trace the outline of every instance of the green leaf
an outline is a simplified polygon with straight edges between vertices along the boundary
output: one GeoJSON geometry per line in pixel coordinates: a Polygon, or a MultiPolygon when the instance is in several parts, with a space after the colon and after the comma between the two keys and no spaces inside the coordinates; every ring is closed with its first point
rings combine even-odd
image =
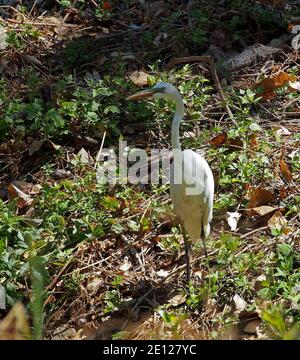
{"type": "Polygon", "coordinates": [[[107,107],[104,109],[104,114],[113,113],[118,113],[119,115],[120,111],[119,108],[116,106],[112,105],[107,107]]]}
{"type": "Polygon", "coordinates": [[[6,246],[6,242],[5,239],[0,239],[0,255],[2,253],[6,246]]]}
{"type": "Polygon", "coordinates": [[[266,311],[262,311],[262,319],[270,326],[274,333],[278,336],[283,337],[285,332],[286,328],[285,322],[282,315],[281,314],[278,310],[268,311],[264,310],[266,311]]]}
{"type": "Polygon", "coordinates": [[[123,231],[123,227],[120,223],[116,223],[114,224],[113,224],[111,228],[113,232],[117,234],[121,234],[123,231]]]}
{"type": "Polygon", "coordinates": [[[292,253],[293,249],[291,245],[290,244],[282,243],[284,244],[279,244],[277,245],[278,253],[284,257],[288,257],[292,253]]]}
{"type": "Polygon", "coordinates": [[[269,297],[269,292],[270,294],[269,288],[264,288],[260,290],[257,293],[258,296],[264,299],[268,299],[269,297]]]}

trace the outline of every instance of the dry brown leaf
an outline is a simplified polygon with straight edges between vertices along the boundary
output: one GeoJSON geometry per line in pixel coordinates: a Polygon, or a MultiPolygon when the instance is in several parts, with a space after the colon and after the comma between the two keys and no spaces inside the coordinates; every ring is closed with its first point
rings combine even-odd
{"type": "Polygon", "coordinates": [[[56,33],[59,40],[62,40],[69,36],[68,35],[73,33],[72,28],[64,25],[63,24],[59,24],[58,26],[54,28],[55,33],[56,33]]]}
{"type": "Polygon", "coordinates": [[[141,70],[139,71],[133,71],[128,77],[135,85],[139,86],[143,86],[147,85],[148,81],[148,74],[141,70]]]}
{"type": "Polygon", "coordinates": [[[253,208],[258,207],[262,205],[267,205],[268,203],[272,203],[274,200],[274,196],[272,193],[265,189],[260,187],[254,188],[256,189],[251,188],[251,196],[247,207],[249,208],[253,208]]]}
{"type": "Polygon", "coordinates": [[[30,334],[30,328],[26,316],[24,306],[20,303],[16,303],[5,318],[0,322],[0,340],[19,340],[30,339],[31,335],[30,334]]]}
{"type": "Polygon", "coordinates": [[[186,302],[186,295],[182,293],[178,293],[180,294],[177,294],[168,300],[168,303],[172,304],[173,306],[177,306],[182,304],[186,302]]]}
{"type": "Polygon", "coordinates": [[[31,156],[36,152],[40,150],[43,145],[45,140],[37,140],[39,141],[34,141],[29,147],[28,152],[29,150],[29,156],[31,156]]]}
{"type": "Polygon", "coordinates": [[[19,208],[22,208],[28,206],[32,204],[33,200],[30,196],[26,194],[13,184],[11,182],[8,187],[8,191],[9,197],[10,199],[17,198],[17,204],[19,208]]]}
{"type": "Polygon", "coordinates": [[[258,147],[258,143],[257,136],[254,132],[252,135],[251,133],[250,140],[250,148],[255,151],[256,151],[258,147]]]}
{"type": "Polygon", "coordinates": [[[280,200],[284,200],[287,196],[287,192],[285,188],[281,187],[283,188],[280,188],[279,192],[279,196],[280,200]]]}
{"type": "Polygon", "coordinates": [[[277,209],[276,208],[269,206],[258,206],[260,207],[256,207],[252,208],[253,212],[254,212],[259,215],[262,216],[264,216],[273,212],[277,209]]]}
{"type": "Polygon", "coordinates": [[[220,134],[216,136],[212,139],[211,139],[209,143],[212,145],[218,146],[222,145],[227,142],[227,138],[228,138],[226,133],[222,133],[224,134],[220,134]]]}
{"type": "Polygon", "coordinates": [[[258,215],[262,217],[267,216],[265,215],[270,215],[275,212],[279,208],[275,208],[270,206],[263,205],[263,206],[256,207],[248,209],[245,211],[245,215],[248,216],[253,216],[258,215]]]}
{"type": "Polygon", "coordinates": [[[285,72],[280,72],[280,73],[272,77],[267,77],[258,83],[257,82],[254,86],[255,89],[261,88],[263,92],[257,95],[261,97],[265,100],[269,100],[275,97],[276,95],[275,91],[274,90],[287,84],[296,80],[298,78],[294,75],[292,75],[285,72]]]}
{"type": "Polygon", "coordinates": [[[274,215],[270,218],[268,222],[268,226],[272,229],[273,228],[279,230],[280,230],[286,226],[288,222],[279,209],[278,211],[276,211],[274,215]]]}
{"type": "Polygon", "coordinates": [[[100,287],[103,282],[103,279],[100,277],[96,277],[96,276],[87,282],[89,283],[86,285],[86,289],[90,295],[96,295],[100,287]]]}
{"type": "Polygon", "coordinates": [[[285,163],[283,158],[281,158],[280,163],[280,171],[281,173],[283,178],[288,182],[292,181],[293,180],[293,176],[287,164],[285,163]]]}

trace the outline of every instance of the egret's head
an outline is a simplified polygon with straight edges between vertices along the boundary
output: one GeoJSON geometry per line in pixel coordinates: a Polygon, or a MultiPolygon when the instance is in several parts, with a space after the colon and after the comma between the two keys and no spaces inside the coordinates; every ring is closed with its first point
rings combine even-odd
{"type": "Polygon", "coordinates": [[[139,92],[126,98],[126,100],[137,100],[147,98],[169,98],[174,100],[179,99],[177,98],[181,96],[180,95],[178,91],[172,84],[163,82],[158,82],[154,87],[139,92]]]}

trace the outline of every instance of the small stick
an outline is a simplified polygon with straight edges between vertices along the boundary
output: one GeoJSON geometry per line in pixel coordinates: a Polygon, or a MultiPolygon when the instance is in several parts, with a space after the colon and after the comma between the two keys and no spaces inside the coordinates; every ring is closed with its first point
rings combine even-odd
{"type": "Polygon", "coordinates": [[[242,239],[248,237],[249,235],[253,235],[252,234],[261,230],[264,230],[270,228],[267,226],[262,227],[257,229],[255,229],[239,237],[242,239]]]}
{"type": "Polygon", "coordinates": [[[214,62],[213,58],[211,56],[207,56],[210,67],[211,73],[217,90],[223,103],[225,104],[225,108],[229,117],[235,126],[237,123],[229,106],[227,103],[226,98],[222,89],[217,73],[214,62]]]}
{"type": "Polygon", "coordinates": [[[94,168],[95,170],[97,166],[99,162],[99,161],[102,151],[103,148],[106,135],[106,130],[103,135],[102,142],[101,141],[100,149],[96,157],[94,168]]]}

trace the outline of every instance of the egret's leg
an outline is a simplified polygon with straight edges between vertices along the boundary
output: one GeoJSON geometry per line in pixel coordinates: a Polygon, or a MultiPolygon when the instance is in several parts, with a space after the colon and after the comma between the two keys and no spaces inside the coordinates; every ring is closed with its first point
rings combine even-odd
{"type": "Polygon", "coordinates": [[[206,243],[206,239],[204,231],[201,231],[201,235],[200,236],[202,240],[204,251],[206,259],[208,257],[207,252],[206,243]]]}
{"type": "Polygon", "coordinates": [[[190,257],[191,245],[187,238],[185,230],[183,225],[181,224],[182,231],[183,235],[185,251],[186,264],[186,268],[187,284],[189,284],[190,278],[190,270],[191,272],[190,265],[190,257]]]}
{"type": "Polygon", "coordinates": [[[205,257],[207,258],[208,257],[207,253],[206,242],[205,236],[202,236],[203,247],[204,249],[205,257]]]}

